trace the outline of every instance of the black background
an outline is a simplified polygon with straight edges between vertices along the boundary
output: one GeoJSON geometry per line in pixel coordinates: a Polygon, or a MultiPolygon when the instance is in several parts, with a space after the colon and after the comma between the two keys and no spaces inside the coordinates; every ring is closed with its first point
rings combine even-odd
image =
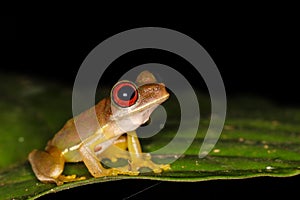
{"type": "MultiPolygon", "coordinates": [[[[108,22],[101,17],[47,17],[43,16],[27,17],[2,17],[3,25],[0,38],[1,46],[1,69],[34,75],[52,80],[62,81],[72,86],[74,79],[81,64],[90,51],[103,41],[113,35],[129,29],[147,26],[155,26],[173,29],[181,32],[191,37],[204,47],[216,64],[224,81],[226,90],[228,95],[239,93],[248,93],[257,94],[283,104],[290,105],[299,105],[298,78],[297,68],[300,64],[297,59],[299,42],[296,18],[292,15],[273,15],[268,13],[264,16],[256,13],[256,17],[250,16],[241,16],[203,20],[195,18],[186,18],[166,20],[155,18],[141,21],[131,20],[112,20],[108,22]]],[[[112,73],[104,77],[104,81],[114,81],[125,69],[149,62],[159,62],[176,68],[189,79],[193,85],[198,85],[203,81],[201,76],[195,76],[192,70],[193,66],[187,66],[179,56],[167,54],[163,54],[158,51],[145,51],[130,54],[115,64],[112,73]]]]}
{"type": "MultiPolygon", "coordinates": [[[[220,16],[214,19],[210,17],[204,18],[196,16],[177,19],[171,18],[149,18],[137,21],[138,16],[132,19],[124,19],[120,17],[115,20],[106,21],[105,16],[81,17],[68,16],[48,17],[38,15],[30,17],[24,16],[1,16],[1,56],[1,72],[16,72],[36,76],[53,81],[60,81],[68,85],[72,86],[76,73],[84,59],[92,49],[105,39],[120,32],[133,28],[148,26],[164,27],[179,31],[191,37],[200,43],[210,55],[219,69],[225,84],[227,95],[246,94],[259,95],[270,99],[281,106],[292,106],[299,107],[298,71],[299,63],[298,57],[299,51],[299,32],[296,28],[299,24],[292,12],[283,13],[275,11],[270,13],[254,11],[244,14],[242,12],[234,14],[232,17],[220,16]]],[[[162,194],[176,196],[181,194],[193,198],[207,194],[216,197],[224,197],[239,198],[241,191],[244,196],[255,197],[268,197],[280,195],[297,195],[296,185],[300,183],[299,176],[288,178],[254,178],[242,180],[213,181],[194,183],[173,183],[163,182],[137,195],[133,199],[155,197],[162,194]]],[[[100,198],[106,197],[114,199],[129,196],[158,182],[142,180],[126,180],[85,187],[80,187],[49,196],[50,198],[59,197],[63,195],[75,196],[81,194],[95,195],[100,198]]],[[[150,51],[131,55],[115,64],[113,76],[109,73],[104,81],[113,81],[128,67],[154,61],[174,66],[188,77],[193,85],[201,85],[201,77],[194,75],[190,68],[179,68],[180,64],[184,65],[184,61],[173,55],[157,53],[150,51]]]]}

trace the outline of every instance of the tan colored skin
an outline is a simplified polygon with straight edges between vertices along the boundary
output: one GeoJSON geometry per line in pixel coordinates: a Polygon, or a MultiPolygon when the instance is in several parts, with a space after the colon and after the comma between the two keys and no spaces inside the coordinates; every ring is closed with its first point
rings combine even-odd
{"type": "Polygon", "coordinates": [[[143,154],[141,148],[138,138],[135,131],[137,128],[148,120],[150,115],[157,106],[167,100],[169,95],[163,84],[156,83],[155,77],[149,71],[143,71],[137,78],[136,82],[138,86],[139,98],[135,105],[125,109],[115,106],[111,102],[110,98],[105,98],[93,107],[66,122],[60,131],[56,134],[52,140],[48,141],[45,151],[34,150],[29,154],[28,159],[37,178],[43,182],[51,182],[60,185],[66,182],[75,181],[85,179],[85,177],[76,177],[76,175],[66,176],[62,174],[65,162],[79,162],[83,161],[92,176],[97,177],[116,175],[120,174],[137,175],[141,167],[147,167],[151,169],[156,173],[159,173],[170,168],[170,165],[159,165],[152,162],[148,154],[143,154]],[[100,162],[102,158],[110,158],[113,162],[120,158],[125,158],[129,160],[128,166],[117,168],[104,168],[100,162]],[[84,133],[79,136],[74,123],[84,126],[84,133]],[[98,122],[93,118],[93,109],[95,109],[98,122]],[[129,119],[135,123],[128,125],[129,119]],[[121,149],[126,150],[126,154],[121,149]],[[127,133],[125,137],[124,133],[127,133]]]}

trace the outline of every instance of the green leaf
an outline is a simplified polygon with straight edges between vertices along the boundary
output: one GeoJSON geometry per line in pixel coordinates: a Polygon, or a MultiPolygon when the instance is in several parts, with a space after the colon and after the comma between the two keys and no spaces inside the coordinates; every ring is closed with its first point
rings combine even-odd
{"type": "MultiPolygon", "coordinates": [[[[248,97],[229,98],[226,122],[220,138],[214,148],[206,157],[199,159],[198,154],[209,123],[209,98],[204,95],[198,94],[201,113],[201,119],[198,133],[192,144],[185,153],[171,165],[171,170],[160,174],[146,173],[136,176],[117,176],[101,178],[93,178],[82,163],[66,164],[64,174],[75,174],[88,177],[86,180],[56,186],[55,184],[45,184],[38,181],[34,175],[27,160],[28,153],[34,148],[43,149],[48,141],[63,125],[72,116],[71,107],[71,87],[65,87],[61,84],[45,80],[13,74],[1,74],[0,79],[4,83],[0,85],[1,98],[0,103],[0,199],[35,199],[47,194],[85,185],[124,179],[143,179],[169,181],[183,181],[188,182],[221,179],[241,179],[262,176],[284,177],[293,176],[300,174],[300,119],[300,110],[296,108],[279,107],[264,99],[252,96],[248,97]]],[[[176,108],[176,101],[171,99],[165,105],[168,111],[168,120],[164,128],[159,134],[147,139],[140,139],[144,151],[148,152],[156,150],[170,142],[177,130],[179,112],[176,108]]],[[[167,154],[169,155],[154,155],[152,159],[156,162],[163,162],[168,157],[172,158],[177,155],[167,154]]],[[[177,142],[186,142],[184,138],[177,142]]]]}

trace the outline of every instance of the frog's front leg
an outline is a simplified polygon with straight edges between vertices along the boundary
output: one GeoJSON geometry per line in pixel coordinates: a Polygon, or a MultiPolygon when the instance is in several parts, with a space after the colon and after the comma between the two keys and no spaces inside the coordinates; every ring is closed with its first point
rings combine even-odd
{"type": "Polygon", "coordinates": [[[99,177],[107,175],[109,175],[108,170],[103,167],[100,162],[94,154],[89,148],[85,146],[81,146],[79,150],[80,153],[83,161],[85,165],[88,169],[91,175],[95,177],[99,177]]]}
{"type": "Polygon", "coordinates": [[[142,153],[141,146],[138,138],[135,131],[132,131],[127,133],[128,146],[128,150],[130,154],[131,158],[130,163],[130,171],[135,172],[139,172],[139,169],[143,167],[145,167],[149,168],[153,170],[153,172],[158,173],[163,172],[161,171],[170,169],[170,165],[168,164],[164,165],[156,164],[151,160],[151,158],[150,154],[148,154],[142,153]]]}
{"type": "Polygon", "coordinates": [[[62,152],[56,147],[51,145],[46,147],[46,151],[34,150],[30,153],[28,158],[34,172],[37,178],[42,182],[50,182],[55,183],[59,185],[63,184],[65,182],[69,182],[74,181],[81,180],[85,179],[85,177],[81,177],[77,178],[76,175],[67,176],[63,175],[62,174],[64,167],[65,160],[64,159],[62,152]]]}
{"type": "MultiPolygon", "coordinates": [[[[91,175],[95,177],[111,176],[113,175],[124,174],[124,170],[122,170],[115,168],[104,168],[101,163],[100,160],[107,157],[114,161],[117,159],[118,154],[115,154],[115,151],[109,150],[110,148],[102,153],[101,149],[108,145],[114,141],[114,138],[108,139],[102,139],[104,138],[94,141],[93,140],[98,137],[94,137],[94,136],[89,139],[92,141],[85,141],[78,150],[81,155],[82,160],[88,169],[91,175]]],[[[116,147],[113,148],[118,148],[116,143],[111,145],[116,147]]],[[[122,143],[122,141],[119,142],[122,143]]]]}

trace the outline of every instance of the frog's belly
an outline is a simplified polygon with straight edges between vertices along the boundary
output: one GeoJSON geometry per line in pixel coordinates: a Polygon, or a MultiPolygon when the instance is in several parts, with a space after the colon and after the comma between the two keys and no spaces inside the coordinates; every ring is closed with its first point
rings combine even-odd
{"type": "MultiPolygon", "coordinates": [[[[94,151],[95,155],[99,158],[100,161],[102,158],[102,154],[108,147],[113,146],[115,139],[116,141],[119,137],[120,136],[113,138],[102,143],[97,145],[94,149],[94,151]]],[[[82,158],[80,152],[79,154],[79,150],[72,150],[74,151],[69,151],[64,154],[65,161],[68,162],[78,162],[82,161],[82,158]]]]}
{"type": "Polygon", "coordinates": [[[108,147],[113,146],[115,139],[116,141],[119,137],[120,136],[116,137],[115,137],[100,144],[95,147],[94,151],[97,157],[100,158],[101,158],[101,155],[108,147]]]}
{"type": "Polygon", "coordinates": [[[82,161],[82,158],[78,150],[73,150],[75,151],[70,151],[64,154],[65,161],[68,162],[78,162],[82,161]]]}

